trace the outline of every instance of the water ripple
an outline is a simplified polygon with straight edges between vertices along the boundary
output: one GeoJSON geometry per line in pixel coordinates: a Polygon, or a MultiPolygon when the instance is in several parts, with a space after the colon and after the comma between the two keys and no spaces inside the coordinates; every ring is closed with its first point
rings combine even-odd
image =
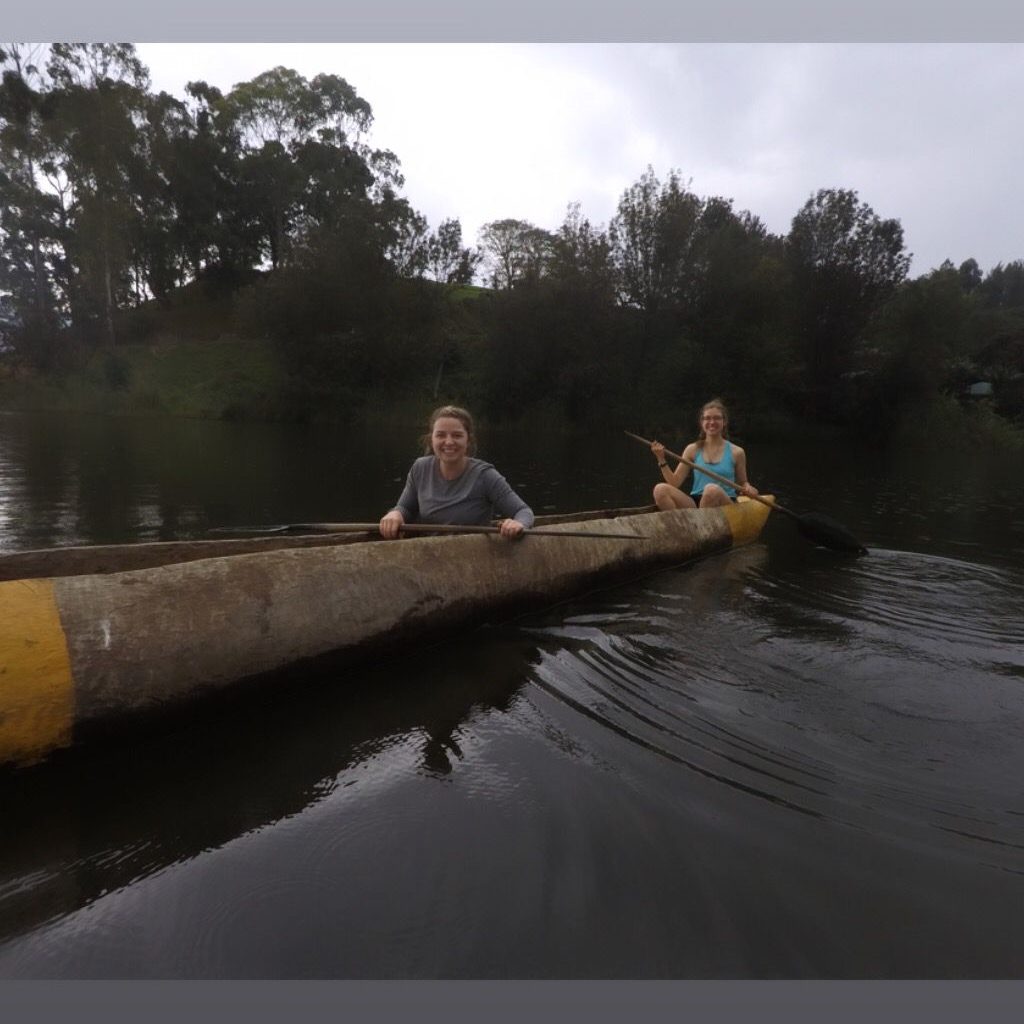
{"type": "MultiPolygon", "coordinates": [[[[1024,831],[1011,809],[1019,804],[1015,783],[1024,769],[1019,721],[1024,718],[1023,584],[1008,570],[946,558],[879,549],[869,558],[777,572],[749,553],[654,578],[576,616],[571,607],[531,631],[543,651],[532,682],[552,702],[546,712],[559,718],[567,710],[601,727],[607,734],[707,779],[781,807],[879,835],[932,844],[940,831],[952,853],[963,845],[984,844],[1007,870],[1024,843],[1024,831]]],[[[605,762],[622,761],[605,751],[605,762]]]]}

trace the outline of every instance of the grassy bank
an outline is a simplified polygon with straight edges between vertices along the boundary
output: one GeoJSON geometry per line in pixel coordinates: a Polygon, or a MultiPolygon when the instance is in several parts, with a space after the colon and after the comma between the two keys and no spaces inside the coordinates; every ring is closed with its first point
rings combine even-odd
{"type": "MultiPolygon", "coordinates": [[[[0,411],[76,412],[121,415],[258,420],[345,420],[355,415],[368,422],[381,418],[419,424],[433,405],[452,400],[470,405],[483,426],[491,418],[471,386],[473,366],[447,377],[436,396],[434,377],[370,390],[326,376],[311,384],[293,379],[283,363],[279,346],[269,339],[243,339],[223,331],[214,337],[208,320],[202,333],[176,334],[164,328],[147,339],[96,352],[65,373],[41,375],[0,356],[0,411]]],[[[884,442],[924,449],[969,450],[972,446],[994,444],[1009,450],[1024,450],[1024,431],[998,415],[987,399],[966,405],[949,396],[937,396],[925,403],[902,409],[896,427],[884,442]]],[[[641,404],[618,415],[607,410],[598,421],[663,435],[688,435],[692,418],[689,410],[673,409],[667,414],[641,404]]],[[[734,425],[737,438],[748,441],[790,436],[807,428],[776,407],[766,409],[740,408],[734,425]]],[[[545,405],[522,410],[523,424],[542,434],[565,429],[564,411],[545,405]]]]}
{"type": "Polygon", "coordinates": [[[1009,451],[1024,451],[1024,430],[1000,416],[994,411],[991,401],[985,399],[966,405],[949,396],[939,396],[926,403],[905,409],[891,439],[896,445],[928,450],[947,449],[952,453],[966,453],[979,446],[997,446],[1009,451]]]}
{"type": "Polygon", "coordinates": [[[0,402],[5,409],[43,411],[49,410],[141,415],[151,414],[220,419],[238,418],[273,419],[282,416],[282,372],[274,346],[268,341],[245,341],[224,337],[214,340],[182,340],[127,345],[93,354],[80,368],[58,375],[42,376],[10,368],[0,375],[0,402]]]}

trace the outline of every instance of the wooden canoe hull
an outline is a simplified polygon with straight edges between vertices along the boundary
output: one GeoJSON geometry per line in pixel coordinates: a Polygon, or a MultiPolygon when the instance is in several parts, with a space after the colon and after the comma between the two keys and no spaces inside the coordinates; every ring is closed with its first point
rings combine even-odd
{"type": "Polygon", "coordinates": [[[504,608],[557,601],[582,589],[712,554],[757,539],[770,510],[760,502],[744,501],[722,509],[625,514],[610,518],[565,517],[566,530],[636,532],[637,541],[599,538],[528,538],[512,543],[493,535],[428,536],[389,542],[296,544],[286,541],[237,554],[219,554],[116,572],[50,576],[0,582],[0,762],[33,760],[72,742],[82,728],[172,706],[239,682],[333,655],[363,653],[382,643],[395,644],[497,613],[504,608]]]}

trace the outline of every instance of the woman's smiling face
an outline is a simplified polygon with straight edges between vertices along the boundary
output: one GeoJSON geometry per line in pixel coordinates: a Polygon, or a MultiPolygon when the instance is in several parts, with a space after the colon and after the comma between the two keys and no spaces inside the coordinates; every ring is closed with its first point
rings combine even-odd
{"type": "Polygon", "coordinates": [[[701,415],[700,426],[706,435],[716,435],[721,433],[724,429],[726,421],[722,409],[716,406],[711,406],[704,409],[701,415]]]}
{"type": "Polygon", "coordinates": [[[457,464],[467,457],[469,441],[469,436],[465,426],[460,420],[454,417],[439,417],[434,423],[431,435],[431,444],[434,455],[443,462],[450,464],[457,464]]]}

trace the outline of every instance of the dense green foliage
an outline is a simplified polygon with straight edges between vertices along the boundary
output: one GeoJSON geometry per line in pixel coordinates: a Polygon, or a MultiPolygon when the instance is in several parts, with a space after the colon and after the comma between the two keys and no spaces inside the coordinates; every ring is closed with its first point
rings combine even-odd
{"type": "Polygon", "coordinates": [[[1024,416],[1024,260],[983,272],[972,258],[911,280],[900,221],[880,218],[851,190],[821,189],[796,212],[787,236],[772,235],[754,213],[734,210],[732,199],[697,196],[674,170],[662,181],[650,167],[624,193],[608,226],[593,226],[573,203],[555,231],[507,217],[483,226],[475,247],[464,245],[459,220],[449,217],[433,230],[403,197],[399,158],[366,142],[373,120],[370,106],[345,79],[325,73],[310,80],[279,66],[223,93],[201,81],[187,84],[184,100],[149,90],[148,73],[130,44],[5,45],[0,51],[0,334],[7,384],[43,400],[221,416],[316,417],[350,414],[372,401],[459,399],[492,416],[516,417],[550,409],[577,422],[689,423],[699,402],[716,393],[742,406],[746,423],[766,429],[781,416],[884,435],[908,408],[943,408],[980,380],[993,386],[986,408],[1014,421],[1024,416]],[[177,365],[176,384],[156,367],[177,365]]]}

